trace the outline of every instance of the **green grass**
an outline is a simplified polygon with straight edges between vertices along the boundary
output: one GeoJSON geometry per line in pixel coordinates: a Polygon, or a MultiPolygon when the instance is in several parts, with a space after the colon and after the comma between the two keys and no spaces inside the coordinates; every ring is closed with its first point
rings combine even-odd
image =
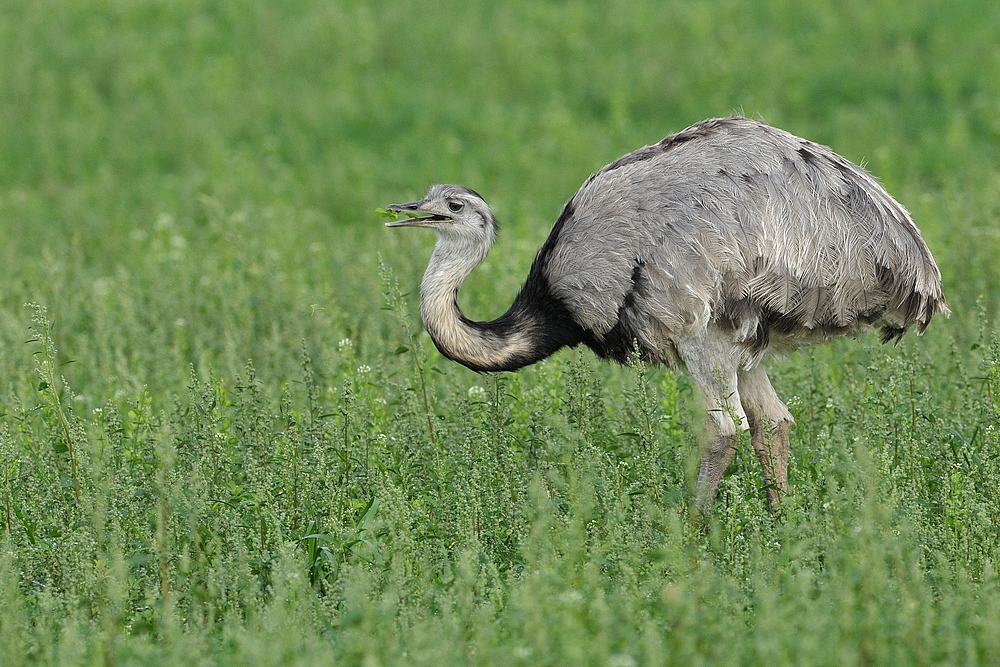
{"type": "Polygon", "coordinates": [[[782,665],[997,664],[1000,651],[1000,4],[968,1],[472,2],[0,2],[0,582],[0,665],[47,664],[782,665]],[[510,303],[560,207],[588,175],[617,156],[704,118],[738,112],[764,119],[864,163],[912,213],[940,264],[953,316],[894,346],[847,340],[771,362],[773,380],[795,416],[789,494],[781,522],[767,514],[752,448],[743,442],[706,533],[693,517],[700,417],[686,377],[662,369],[608,367],[584,350],[569,350],[515,375],[479,376],[439,357],[413,314],[432,235],[384,229],[376,208],[417,197],[433,182],[463,182],[486,195],[503,224],[498,246],[462,290],[461,304],[473,318],[495,317],[510,303]]]}

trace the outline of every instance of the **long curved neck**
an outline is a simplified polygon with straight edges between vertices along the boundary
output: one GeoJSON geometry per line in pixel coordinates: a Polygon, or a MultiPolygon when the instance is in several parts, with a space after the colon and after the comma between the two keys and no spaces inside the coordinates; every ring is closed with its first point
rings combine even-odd
{"type": "MultiPolygon", "coordinates": [[[[538,289],[523,289],[509,310],[498,319],[488,322],[473,322],[462,314],[457,303],[459,288],[475,267],[484,259],[490,248],[460,241],[441,239],[435,247],[422,281],[420,311],[425,328],[443,355],[476,371],[515,370],[545,358],[564,345],[578,343],[553,338],[548,313],[533,295],[538,289]]],[[[562,328],[557,322],[556,329],[562,328]]]]}

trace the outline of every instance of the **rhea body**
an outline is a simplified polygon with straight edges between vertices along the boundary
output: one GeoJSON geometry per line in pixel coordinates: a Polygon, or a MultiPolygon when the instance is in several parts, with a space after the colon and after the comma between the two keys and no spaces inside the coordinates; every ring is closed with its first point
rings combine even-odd
{"type": "Polygon", "coordinates": [[[774,506],[787,491],[790,413],[772,388],[763,363],[766,354],[879,328],[883,342],[899,339],[911,326],[922,332],[936,313],[948,314],[937,264],[907,212],[864,170],[824,147],[755,120],[736,117],[706,120],[624,156],[592,175],[568,202],[537,255],[523,287],[508,311],[492,322],[471,322],[457,305],[458,288],[491,249],[499,229],[489,206],[473,189],[454,185],[433,185],[423,200],[387,208],[414,216],[387,225],[431,228],[439,236],[422,281],[420,311],[425,328],[443,355],[476,371],[512,371],[539,361],[563,347],[585,344],[601,357],[625,363],[637,350],[644,362],[686,368],[709,410],[696,495],[697,507],[707,514],[735,451],[739,431],[748,429],[762,469],[768,501],[774,506]]]}

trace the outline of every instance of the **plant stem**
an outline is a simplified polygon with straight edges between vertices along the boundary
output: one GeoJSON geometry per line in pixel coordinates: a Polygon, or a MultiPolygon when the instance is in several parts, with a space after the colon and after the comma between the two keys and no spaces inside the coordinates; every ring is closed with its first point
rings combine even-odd
{"type": "Polygon", "coordinates": [[[28,304],[34,311],[32,331],[37,335],[33,342],[41,343],[40,353],[42,357],[40,364],[39,373],[45,386],[44,391],[55,410],[65,439],[70,460],[72,481],[75,499],[78,505],[81,499],[80,492],[75,443],[70,423],[63,408],[57,387],[54,369],[56,362],[56,351],[51,335],[52,325],[46,316],[46,309],[42,306],[35,304],[28,304]]]}
{"type": "Polygon", "coordinates": [[[437,441],[432,418],[432,412],[426,386],[426,379],[422,359],[422,350],[418,340],[410,328],[407,308],[405,302],[400,294],[398,284],[392,272],[383,262],[380,255],[379,262],[385,301],[389,309],[396,313],[399,323],[408,342],[407,346],[414,362],[421,391],[421,396],[431,442],[436,452],[437,448],[437,441]]]}
{"type": "MultiPolygon", "coordinates": [[[[51,400],[56,409],[59,420],[66,440],[71,466],[71,474],[73,482],[74,494],[77,503],[81,502],[75,451],[75,445],[69,422],[64,412],[56,385],[53,367],[55,361],[46,353],[45,367],[48,375],[48,391],[51,400]]],[[[48,334],[46,334],[46,348],[48,341],[48,334]]]]}

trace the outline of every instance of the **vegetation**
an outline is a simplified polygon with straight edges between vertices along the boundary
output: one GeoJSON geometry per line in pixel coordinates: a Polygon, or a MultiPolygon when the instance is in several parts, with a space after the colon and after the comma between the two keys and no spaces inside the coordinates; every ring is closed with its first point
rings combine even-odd
{"type": "Polygon", "coordinates": [[[411,664],[415,665],[994,664],[1000,661],[1000,262],[1000,4],[967,0],[590,2],[220,1],[0,1],[0,586],[0,664],[411,664]],[[779,521],[768,514],[749,441],[736,456],[707,532],[694,520],[692,501],[701,419],[685,376],[662,369],[602,365],[586,350],[569,350],[518,374],[477,375],[439,357],[413,314],[431,235],[385,230],[375,208],[417,198],[432,181],[465,183],[486,195],[504,226],[497,247],[466,285],[460,302],[471,317],[494,317],[510,303],[562,204],[589,174],[615,157],[703,118],[736,112],[764,119],[864,163],[913,214],[941,266],[953,317],[885,348],[873,337],[812,349],[772,363],[774,384],[795,415],[789,496],[779,521]]]}

